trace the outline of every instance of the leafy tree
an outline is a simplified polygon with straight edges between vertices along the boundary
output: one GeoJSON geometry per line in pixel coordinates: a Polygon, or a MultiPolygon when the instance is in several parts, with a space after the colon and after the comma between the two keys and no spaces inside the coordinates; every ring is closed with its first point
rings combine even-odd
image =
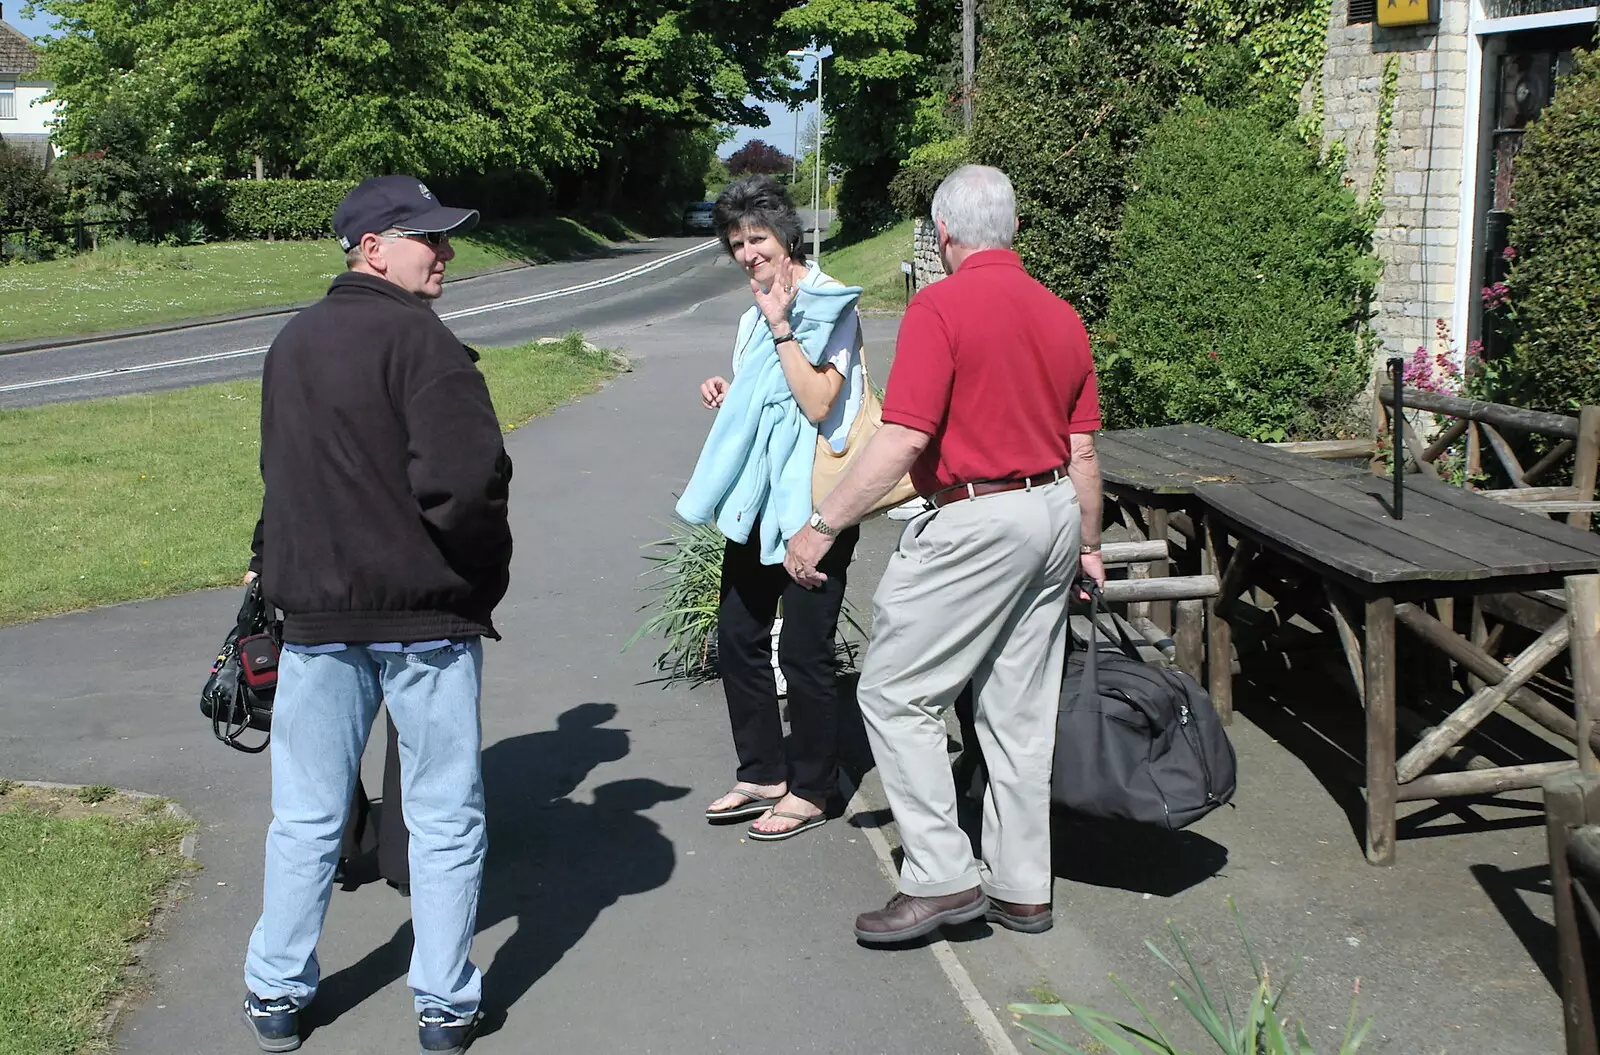
{"type": "Polygon", "coordinates": [[[960,5],[943,0],[811,0],[783,15],[778,25],[802,39],[816,40],[831,47],[833,54],[824,63],[824,102],[832,144],[827,150],[826,164],[845,171],[839,190],[840,221],[847,238],[873,232],[897,219],[889,198],[889,186],[912,147],[950,135],[948,104],[959,79],[959,50],[957,45],[960,5]]]}
{"type": "Polygon", "coordinates": [[[727,171],[732,175],[757,174],[768,175],[791,171],[795,160],[777,148],[759,139],[749,141],[727,159],[727,171]]]}

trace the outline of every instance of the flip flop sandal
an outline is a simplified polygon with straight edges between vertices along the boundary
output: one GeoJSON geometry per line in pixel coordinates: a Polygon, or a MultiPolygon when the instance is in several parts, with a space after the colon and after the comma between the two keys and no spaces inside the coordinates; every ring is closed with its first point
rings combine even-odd
{"type": "Polygon", "coordinates": [[[713,822],[737,820],[763,814],[769,809],[777,805],[781,797],[763,797],[758,793],[740,788],[732,788],[728,793],[742,796],[746,802],[720,810],[705,810],[706,821],[713,822]]]}
{"type": "Polygon", "coordinates": [[[827,818],[823,813],[809,817],[791,812],[771,809],[771,816],[803,822],[794,827],[780,832],[763,832],[752,826],[747,833],[748,837],[755,841],[779,841],[789,838],[807,830],[820,826],[825,823],[827,818]]]}

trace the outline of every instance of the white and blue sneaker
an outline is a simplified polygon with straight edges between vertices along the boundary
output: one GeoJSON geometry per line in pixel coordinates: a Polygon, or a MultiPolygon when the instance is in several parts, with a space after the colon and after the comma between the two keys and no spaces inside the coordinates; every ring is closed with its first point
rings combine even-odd
{"type": "Polygon", "coordinates": [[[301,1045],[298,1016],[299,1012],[293,1001],[283,997],[264,1000],[249,992],[243,1003],[243,1018],[251,1030],[261,1050],[269,1052],[287,1052],[297,1050],[301,1045]]]}
{"type": "Polygon", "coordinates": [[[437,1053],[456,1053],[464,1051],[484,1019],[484,1013],[480,1010],[461,1018],[448,1010],[431,1008],[421,1012],[418,1025],[419,1043],[422,1055],[433,1055],[437,1053]]]}

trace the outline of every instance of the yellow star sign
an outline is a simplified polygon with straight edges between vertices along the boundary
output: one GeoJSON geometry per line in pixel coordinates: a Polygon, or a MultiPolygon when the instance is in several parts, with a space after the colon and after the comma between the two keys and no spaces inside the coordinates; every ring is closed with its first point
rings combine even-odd
{"type": "Polygon", "coordinates": [[[1432,0],[1378,0],[1378,14],[1377,21],[1380,26],[1401,26],[1430,23],[1436,20],[1432,12],[1432,0]]]}

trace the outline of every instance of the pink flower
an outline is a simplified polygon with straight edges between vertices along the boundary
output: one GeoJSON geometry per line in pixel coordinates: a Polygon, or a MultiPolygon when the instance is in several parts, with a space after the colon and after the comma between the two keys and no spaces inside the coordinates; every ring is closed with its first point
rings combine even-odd
{"type": "Polygon", "coordinates": [[[1504,260],[1509,262],[1515,260],[1517,256],[1517,250],[1511,246],[1506,246],[1501,255],[1504,260]]]}

